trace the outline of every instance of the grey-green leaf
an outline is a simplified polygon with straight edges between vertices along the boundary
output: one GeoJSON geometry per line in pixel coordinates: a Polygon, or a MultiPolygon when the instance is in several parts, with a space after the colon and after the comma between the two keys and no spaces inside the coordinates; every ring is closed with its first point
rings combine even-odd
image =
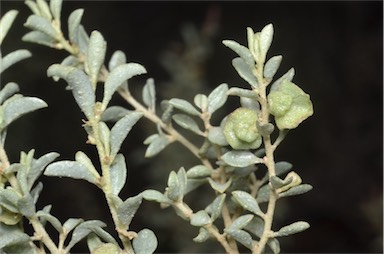
{"type": "Polygon", "coordinates": [[[279,86],[279,85],[283,83],[283,81],[292,81],[293,78],[295,74],[295,72],[294,68],[291,68],[281,77],[274,82],[271,86],[270,92],[276,90],[279,86]]]}
{"type": "Polygon", "coordinates": [[[111,148],[111,157],[113,158],[117,153],[119,151],[122,144],[125,139],[132,128],[143,115],[142,113],[138,112],[132,112],[121,119],[112,127],[110,136],[111,148]]]}
{"type": "Polygon", "coordinates": [[[156,100],[156,94],[154,82],[154,79],[150,78],[151,79],[147,79],[147,81],[143,88],[142,95],[144,104],[153,112],[155,112],[156,100]]]}
{"type": "Polygon", "coordinates": [[[270,247],[274,254],[279,254],[281,252],[280,248],[280,244],[278,240],[275,238],[270,238],[267,243],[269,247],[270,247]]]}
{"type": "Polygon", "coordinates": [[[223,193],[231,186],[232,182],[232,178],[228,178],[230,179],[226,182],[224,183],[219,183],[210,178],[208,178],[208,181],[212,188],[216,191],[220,193],[223,193]]]}
{"type": "Polygon", "coordinates": [[[182,111],[191,115],[197,116],[201,115],[200,114],[192,104],[185,100],[176,98],[172,98],[174,99],[169,100],[169,103],[176,108],[182,111]]]}
{"type": "Polygon", "coordinates": [[[231,49],[238,54],[249,67],[254,66],[254,59],[249,49],[242,45],[234,41],[230,40],[225,40],[224,39],[223,44],[231,49]]]}
{"type": "Polygon", "coordinates": [[[16,83],[12,82],[9,82],[1,89],[0,94],[0,105],[3,104],[4,101],[19,91],[19,87],[16,83]]]}
{"type": "Polygon", "coordinates": [[[226,153],[221,157],[222,161],[231,166],[236,167],[246,167],[255,164],[264,162],[262,161],[264,160],[258,157],[253,153],[249,151],[237,151],[233,150],[226,153]]]}
{"type": "Polygon", "coordinates": [[[253,247],[253,241],[251,235],[247,232],[243,230],[226,230],[226,232],[239,242],[249,249],[252,249],[253,247]]]}
{"type": "Polygon", "coordinates": [[[246,64],[242,58],[236,58],[232,60],[232,64],[240,76],[246,81],[254,88],[258,88],[258,84],[257,80],[249,66],[249,65],[246,64]]]}
{"type": "Polygon", "coordinates": [[[303,194],[313,189],[313,187],[311,185],[307,184],[300,184],[302,185],[295,186],[286,191],[279,194],[279,197],[285,197],[298,195],[303,194]]]}
{"type": "Polygon", "coordinates": [[[52,20],[52,17],[50,9],[46,1],[44,0],[36,0],[37,5],[40,11],[41,16],[45,18],[50,21],[52,20]]]}
{"type": "Polygon", "coordinates": [[[133,239],[133,242],[132,242],[134,250],[136,254],[149,254],[154,253],[157,247],[158,242],[156,237],[154,233],[150,230],[148,229],[144,229],[140,231],[139,230],[137,237],[133,239]]]}
{"type": "Polygon", "coordinates": [[[55,39],[59,38],[58,37],[58,34],[56,30],[53,27],[50,21],[47,20],[47,19],[37,15],[30,15],[24,25],[29,28],[33,30],[39,31],[55,39]]]}
{"type": "Polygon", "coordinates": [[[127,60],[126,57],[125,53],[122,51],[119,50],[115,51],[111,57],[111,58],[108,65],[109,71],[111,71],[117,67],[118,66],[126,63],[127,60]]]}
{"type": "Polygon", "coordinates": [[[191,168],[187,171],[187,177],[190,178],[202,178],[210,176],[213,170],[203,165],[198,165],[191,168]]]}
{"type": "Polygon", "coordinates": [[[277,176],[279,176],[287,172],[291,169],[292,169],[293,165],[291,163],[283,161],[279,162],[278,161],[275,165],[275,172],[277,176]]]}
{"type": "Polygon", "coordinates": [[[209,94],[208,99],[208,113],[210,113],[211,114],[224,105],[227,99],[228,95],[228,86],[225,82],[217,87],[209,94]]]}
{"type": "Polygon", "coordinates": [[[93,109],[94,111],[95,99],[95,94],[89,79],[87,75],[81,70],[76,69],[68,73],[66,80],[71,88],[74,97],[77,103],[88,119],[92,118],[94,114],[93,109]]]}
{"type": "Polygon", "coordinates": [[[4,14],[0,21],[0,45],[1,45],[3,40],[8,32],[13,23],[15,19],[18,14],[18,11],[16,10],[11,10],[4,14]]]}
{"type": "Polygon", "coordinates": [[[166,189],[167,192],[166,193],[167,197],[172,200],[175,201],[179,200],[183,193],[183,190],[181,190],[179,179],[176,172],[172,171],[170,172],[168,179],[168,186],[166,189]]]}
{"type": "Polygon", "coordinates": [[[210,234],[205,228],[201,227],[199,230],[199,234],[194,238],[193,239],[194,243],[195,242],[201,243],[204,242],[210,238],[210,234]]]}
{"type": "Polygon", "coordinates": [[[302,221],[298,221],[287,226],[283,227],[277,232],[275,232],[274,236],[277,237],[287,236],[301,232],[309,228],[311,226],[306,222],[302,221]]]}
{"type": "Polygon", "coordinates": [[[131,222],[136,212],[140,206],[142,202],[142,197],[139,193],[139,195],[132,197],[129,198],[122,203],[117,209],[117,214],[119,221],[125,228],[126,229],[128,229],[131,222]]]}
{"type": "Polygon", "coordinates": [[[32,31],[30,32],[29,32],[22,37],[22,41],[34,43],[50,47],[55,47],[55,39],[49,36],[42,32],[38,31],[32,31]]]}
{"type": "Polygon", "coordinates": [[[160,192],[156,190],[153,190],[149,189],[142,192],[142,196],[145,200],[150,201],[154,201],[160,203],[169,203],[170,201],[165,195],[160,192]]]}
{"type": "Polygon", "coordinates": [[[17,203],[20,213],[24,216],[28,218],[32,217],[36,213],[35,206],[33,199],[31,195],[27,194],[27,195],[21,198],[17,201],[17,203]]]}
{"type": "MultiPolygon", "coordinates": [[[[151,141],[145,153],[145,157],[150,158],[148,157],[152,157],[156,155],[164,149],[171,141],[164,135],[155,134],[155,136],[151,136],[151,141]]],[[[145,140],[144,142],[146,143],[145,140]]]]}
{"type": "Polygon", "coordinates": [[[122,154],[118,154],[115,158],[114,162],[113,163],[110,168],[110,176],[112,188],[112,193],[116,195],[118,195],[124,186],[126,182],[127,174],[127,169],[124,156],[122,154]]]}
{"type": "Polygon", "coordinates": [[[22,60],[27,58],[31,56],[31,53],[27,50],[23,49],[19,49],[8,54],[1,59],[0,72],[1,73],[9,67],[22,60]]]}
{"type": "Polygon", "coordinates": [[[42,218],[47,221],[60,233],[64,232],[63,231],[63,227],[60,222],[57,218],[53,216],[49,213],[45,211],[41,210],[36,213],[36,215],[38,218],[42,218]]]}
{"type": "Polygon", "coordinates": [[[265,57],[269,49],[273,39],[273,35],[274,31],[273,26],[272,24],[268,24],[261,30],[260,35],[260,42],[259,40],[260,50],[261,55],[265,60],[265,57]]]}
{"type": "Polygon", "coordinates": [[[177,124],[183,128],[191,131],[199,135],[203,135],[202,131],[200,130],[198,124],[195,122],[196,121],[187,115],[183,114],[176,114],[172,116],[172,118],[177,124]]]}
{"type": "Polygon", "coordinates": [[[194,226],[201,227],[206,225],[212,223],[212,221],[210,217],[206,211],[202,210],[195,213],[191,216],[190,224],[194,226]]]}
{"type": "Polygon", "coordinates": [[[278,69],[280,66],[282,60],[282,56],[280,55],[272,57],[268,60],[264,67],[264,73],[263,73],[265,78],[272,79],[276,73],[278,69]]]}
{"type": "Polygon", "coordinates": [[[211,143],[222,146],[227,146],[228,144],[228,143],[223,132],[223,129],[220,127],[211,126],[213,127],[209,128],[208,135],[208,139],[211,143]]]}
{"type": "Polygon", "coordinates": [[[78,225],[73,232],[72,237],[70,241],[67,246],[68,249],[72,248],[73,246],[89,234],[89,233],[94,231],[96,227],[97,228],[104,227],[106,226],[106,224],[100,221],[96,220],[93,220],[89,221],[83,222],[78,225]]]}
{"type": "Polygon", "coordinates": [[[83,219],[79,218],[69,218],[63,225],[63,232],[65,232],[67,234],[71,231],[81,223],[83,222],[83,219]]]}
{"type": "Polygon", "coordinates": [[[291,177],[284,180],[283,180],[277,176],[271,176],[269,180],[273,188],[276,189],[280,188],[289,184],[292,182],[293,178],[291,178],[291,177]]]}
{"type": "Polygon", "coordinates": [[[59,155],[59,154],[55,152],[51,152],[42,156],[38,159],[33,161],[30,169],[27,176],[28,187],[30,190],[36,180],[41,174],[48,164],[55,160],[59,155]]]}
{"type": "Polygon", "coordinates": [[[211,214],[211,217],[212,221],[216,220],[221,214],[222,209],[225,202],[226,194],[224,193],[215,198],[215,199],[205,210],[211,214]]]}
{"type": "Polygon", "coordinates": [[[61,11],[62,5],[63,0],[51,0],[49,4],[50,4],[50,9],[52,14],[54,18],[55,19],[60,22],[61,11]]]}
{"type": "Polygon", "coordinates": [[[103,113],[101,117],[101,121],[107,122],[108,121],[115,121],[115,122],[119,120],[128,114],[135,112],[136,111],[130,110],[129,110],[120,106],[110,106],[112,107],[108,107],[103,113]]]}
{"type": "Polygon", "coordinates": [[[93,164],[93,163],[89,157],[83,152],[81,151],[77,151],[75,155],[75,160],[83,165],[97,178],[101,177],[100,176],[98,172],[93,164]]]}
{"type": "Polygon", "coordinates": [[[126,63],[128,64],[123,64],[118,66],[112,70],[107,78],[105,83],[104,86],[104,91],[103,106],[107,106],[112,97],[112,96],[122,83],[134,76],[146,73],[146,69],[141,65],[136,63],[126,63]]]}
{"type": "Polygon", "coordinates": [[[95,87],[98,80],[99,73],[102,66],[104,62],[106,51],[106,43],[103,37],[100,32],[96,31],[93,31],[90,36],[89,44],[87,53],[86,64],[87,68],[88,66],[89,76],[90,76],[93,87],[95,87]]]}
{"type": "Polygon", "coordinates": [[[254,217],[254,215],[248,214],[244,215],[243,215],[235,219],[232,223],[228,228],[230,230],[234,230],[243,229],[254,217]]]}
{"type": "Polygon", "coordinates": [[[98,183],[98,179],[91,173],[87,167],[80,163],[75,161],[58,161],[60,162],[55,162],[49,165],[46,169],[44,173],[44,175],[50,176],[67,177],[77,179],[82,179],[94,184],[98,183]]]}
{"type": "Polygon", "coordinates": [[[18,225],[7,225],[3,223],[0,223],[0,236],[1,234],[0,241],[0,249],[4,248],[4,247],[13,245],[20,244],[23,242],[26,242],[30,240],[30,237],[22,231],[18,225]]]}
{"type": "Polygon", "coordinates": [[[241,190],[237,191],[233,191],[232,194],[232,195],[237,202],[245,209],[253,213],[258,216],[262,217],[265,215],[264,214],[261,210],[258,203],[254,197],[250,194],[244,191],[239,191],[241,190]]]}
{"type": "Polygon", "coordinates": [[[9,103],[7,103],[4,109],[3,121],[4,127],[8,125],[15,120],[25,114],[48,106],[47,105],[42,99],[31,97],[19,97],[14,99],[10,99],[9,103]]]}
{"type": "Polygon", "coordinates": [[[79,28],[82,16],[83,16],[84,10],[82,9],[77,9],[70,14],[68,20],[68,30],[69,38],[72,43],[78,43],[79,32],[79,28]]]}

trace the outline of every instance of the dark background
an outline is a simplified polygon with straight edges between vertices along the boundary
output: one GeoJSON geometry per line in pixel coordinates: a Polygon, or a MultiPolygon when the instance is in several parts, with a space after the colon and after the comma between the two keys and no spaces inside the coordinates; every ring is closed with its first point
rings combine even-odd
{"type": "MultiPolygon", "coordinates": [[[[161,92],[165,97],[171,87],[165,83],[171,77],[159,63],[161,53],[181,43],[180,29],[187,21],[200,28],[208,15],[217,15],[218,27],[216,34],[210,39],[212,52],[205,62],[204,78],[208,85],[208,91],[223,82],[236,86],[244,86],[245,82],[239,77],[231,65],[231,61],[235,54],[220,42],[224,39],[232,39],[246,46],[246,26],[252,27],[256,32],[269,23],[273,23],[275,30],[274,41],[268,56],[283,54],[283,62],[277,75],[282,75],[293,66],[296,71],[294,82],[310,95],[314,105],[314,115],[289,134],[277,153],[277,159],[291,162],[304,181],[314,186],[313,191],[281,202],[277,209],[276,227],[300,220],[307,220],[312,228],[302,233],[282,239],[281,243],[283,252],[382,252],[383,190],[383,151],[382,147],[383,113],[383,3],[379,1],[345,1],[323,2],[302,1],[240,2],[190,2],[64,1],[62,17],[66,20],[70,12],[77,8],[84,8],[83,24],[88,32],[98,29],[108,41],[107,60],[114,50],[121,49],[127,54],[129,61],[141,63],[147,68],[149,74],[145,78],[154,77],[159,92],[163,87],[168,90],[161,92]]],[[[61,155],[60,159],[73,159],[74,153],[79,150],[95,155],[94,147],[85,144],[86,136],[81,127],[81,113],[69,92],[65,92],[63,83],[57,84],[45,76],[47,67],[62,60],[67,54],[44,47],[19,41],[28,30],[22,26],[30,11],[21,1],[1,1],[1,15],[11,9],[17,9],[21,12],[2,46],[2,55],[20,48],[28,48],[33,54],[33,58],[22,61],[5,72],[1,78],[1,85],[13,81],[20,84],[22,94],[43,98],[50,107],[25,116],[11,126],[6,147],[12,161],[18,161],[20,152],[36,148],[36,157],[51,151],[58,151],[61,155]]],[[[70,217],[83,217],[87,219],[100,219],[110,223],[109,215],[100,192],[94,187],[81,181],[41,177],[45,188],[40,202],[41,206],[53,203],[52,213],[63,221],[70,217]]],[[[145,128],[148,123],[144,121],[125,142],[123,149],[130,172],[127,186],[122,194],[126,197],[136,194],[146,188],[163,189],[166,182],[167,172],[178,169],[180,161],[169,160],[163,155],[153,160],[142,159],[145,149],[141,143],[150,133],[145,128]]],[[[153,229],[160,239],[158,252],[222,252],[216,245],[190,247],[192,241],[184,239],[181,233],[193,237],[197,232],[190,233],[188,224],[178,218],[174,219],[172,211],[162,210],[151,204],[144,204],[132,226],[137,231],[145,227],[153,229]]],[[[72,251],[85,252],[84,246],[80,245],[72,251]]],[[[145,79],[137,78],[137,85],[141,87],[145,79]]],[[[191,94],[187,91],[179,98],[190,98],[191,94]]],[[[115,104],[126,105],[121,100],[114,98],[115,104]]]]}

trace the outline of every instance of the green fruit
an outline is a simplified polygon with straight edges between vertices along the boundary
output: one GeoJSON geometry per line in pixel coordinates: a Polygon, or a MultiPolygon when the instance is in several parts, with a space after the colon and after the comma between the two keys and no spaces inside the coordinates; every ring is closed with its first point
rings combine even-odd
{"type": "Polygon", "coordinates": [[[294,129],[303,121],[313,114],[313,106],[309,95],[304,92],[303,90],[293,83],[288,81],[283,81],[276,90],[271,91],[267,98],[269,106],[270,113],[275,116],[275,121],[277,126],[280,130],[285,129],[294,129]]]}
{"type": "Polygon", "coordinates": [[[260,147],[262,140],[257,128],[256,124],[257,120],[257,115],[256,111],[251,109],[245,108],[238,108],[233,112],[229,115],[224,126],[223,132],[226,139],[230,146],[234,149],[255,149],[260,147]]]}

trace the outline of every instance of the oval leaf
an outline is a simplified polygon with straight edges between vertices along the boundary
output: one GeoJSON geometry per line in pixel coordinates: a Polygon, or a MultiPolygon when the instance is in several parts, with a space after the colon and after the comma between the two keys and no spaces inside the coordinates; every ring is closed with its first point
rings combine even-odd
{"type": "Polygon", "coordinates": [[[170,100],[169,99],[169,103],[176,108],[182,111],[191,115],[199,116],[200,114],[196,109],[194,106],[187,101],[182,99],[174,98],[170,100]]]}
{"type": "Polygon", "coordinates": [[[203,135],[202,131],[200,130],[198,124],[195,122],[196,121],[187,115],[183,114],[176,114],[172,116],[172,118],[177,124],[183,128],[191,131],[199,135],[203,135]]]}
{"type": "Polygon", "coordinates": [[[253,154],[252,152],[248,151],[230,151],[221,156],[222,161],[231,166],[236,167],[246,167],[255,164],[264,162],[262,161],[264,160],[260,158],[253,154]]]}
{"type": "Polygon", "coordinates": [[[16,83],[12,82],[9,82],[1,89],[0,94],[0,104],[3,104],[4,101],[19,91],[19,87],[16,83]]]}
{"type": "Polygon", "coordinates": [[[79,32],[79,28],[80,24],[84,11],[83,9],[77,9],[70,14],[68,20],[68,30],[69,38],[72,43],[78,43],[79,32]]]}
{"type": "Polygon", "coordinates": [[[250,194],[246,192],[242,191],[234,191],[233,190],[232,195],[237,202],[238,203],[245,209],[261,217],[265,216],[264,215],[259,206],[258,203],[254,197],[250,194]]]}
{"type": "Polygon", "coordinates": [[[116,195],[118,195],[124,186],[126,182],[127,174],[127,169],[124,156],[122,154],[118,154],[110,168],[110,176],[112,188],[112,193],[116,195]]]}
{"type": "Polygon", "coordinates": [[[95,87],[98,80],[99,73],[102,66],[104,62],[106,50],[106,43],[103,37],[100,32],[94,30],[91,34],[89,43],[87,56],[86,61],[86,65],[88,68],[89,73],[93,87],[95,87]]]}
{"type": "Polygon", "coordinates": [[[94,184],[95,184],[99,181],[98,180],[94,175],[87,167],[80,163],[75,161],[58,161],[60,162],[55,162],[49,165],[46,169],[44,173],[44,175],[50,176],[67,177],[73,178],[76,179],[82,179],[94,184]]]}
{"type": "Polygon", "coordinates": [[[228,95],[228,85],[224,83],[215,88],[209,95],[208,98],[208,113],[210,113],[211,114],[224,105],[227,99],[228,95]]]}
{"type": "Polygon", "coordinates": [[[4,127],[8,125],[15,120],[25,114],[48,106],[47,105],[42,99],[31,97],[18,97],[20,98],[10,99],[9,103],[6,104],[4,110],[3,121],[4,127]]]}
{"type": "Polygon", "coordinates": [[[1,59],[0,72],[1,73],[9,67],[22,60],[27,58],[31,56],[31,53],[27,50],[23,49],[19,49],[8,54],[3,58],[1,59]]]}
{"type": "Polygon", "coordinates": [[[13,23],[15,19],[18,14],[18,11],[14,10],[11,10],[4,14],[0,21],[0,45],[1,45],[3,40],[8,32],[13,23]]]}
{"type": "Polygon", "coordinates": [[[104,92],[103,105],[106,107],[110,100],[111,100],[112,96],[122,83],[127,80],[136,75],[138,75],[146,73],[146,69],[141,65],[136,63],[126,63],[128,64],[123,64],[118,66],[112,70],[106,80],[104,87],[104,92]]]}
{"type": "Polygon", "coordinates": [[[247,65],[251,67],[254,66],[254,59],[252,54],[249,49],[242,45],[234,41],[230,40],[225,40],[224,39],[223,44],[231,49],[239,55],[247,65]]]}
{"type": "Polygon", "coordinates": [[[243,59],[239,58],[236,58],[232,60],[232,64],[240,76],[241,77],[246,81],[253,87],[256,88],[258,87],[258,83],[257,80],[249,66],[245,63],[243,59]]]}
{"type": "Polygon", "coordinates": [[[272,57],[268,60],[264,67],[264,73],[263,73],[265,78],[272,79],[276,73],[280,65],[282,60],[282,56],[280,55],[272,57]]]}
{"type": "Polygon", "coordinates": [[[57,32],[53,27],[50,21],[47,20],[47,19],[37,15],[30,15],[24,25],[32,30],[36,30],[41,32],[51,37],[56,39],[58,37],[58,33],[57,32]]]}
{"type": "Polygon", "coordinates": [[[117,214],[119,221],[125,228],[126,229],[128,229],[131,222],[136,212],[140,206],[142,202],[142,196],[140,195],[136,195],[138,196],[131,197],[124,201],[117,209],[117,214]]]}
{"type": "Polygon", "coordinates": [[[308,223],[303,221],[298,221],[300,222],[296,222],[289,225],[281,228],[278,232],[275,232],[274,236],[277,237],[287,236],[301,232],[309,228],[310,226],[308,223]]]}
{"type": "Polygon", "coordinates": [[[208,224],[212,223],[212,221],[210,217],[206,211],[202,210],[195,213],[191,216],[190,224],[194,226],[201,227],[208,224]]]}
{"type": "Polygon", "coordinates": [[[150,79],[148,79],[145,85],[144,85],[142,93],[143,101],[148,108],[153,112],[155,112],[156,100],[156,93],[155,88],[154,81],[151,77],[150,79]]]}
{"type": "Polygon", "coordinates": [[[125,139],[132,128],[142,116],[143,114],[139,112],[132,112],[121,119],[112,127],[110,136],[111,148],[111,157],[113,158],[117,153],[120,149],[121,145],[125,139]]]}
{"type": "Polygon", "coordinates": [[[133,242],[132,242],[134,250],[136,254],[149,254],[153,253],[156,249],[158,244],[157,239],[155,235],[151,230],[147,229],[142,229],[144,230],[139,231],[137,237],[133,239],[133,242]]]}

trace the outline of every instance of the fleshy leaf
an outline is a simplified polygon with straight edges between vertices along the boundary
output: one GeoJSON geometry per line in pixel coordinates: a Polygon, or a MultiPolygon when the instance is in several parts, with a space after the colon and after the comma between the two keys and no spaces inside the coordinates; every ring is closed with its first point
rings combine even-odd
{"type": "Polygon", "coordinates": [[[158,202],[159,203],[169,203],[170,201],[165,195],[158,191],[155,190],[151,190],[149,189],[142,192],[142,196],[145,200],[158,202]]]}
{"type": "Polygon", "coordinates": [[[83,222],[83,219],[79,218],[69,218],[63,225],[63,231],[67,233],[69,233],[71,231],[81,223],[83,222]]]}
{"type": "Polygon", "coordinates": [[[3,40],[8,32],[13,23],[15,19],[18,14],[18,11],[16,10],[11,10],[4,14],[0,21],[0,45],[1,45],[3,40]]]}
{"type": "Polygon", "coordinates": [[[259,206],[258,203],[254,197],[250,194],[246,192],[242,191],[234,191],[233,190],[232,195],[239,204],[245,209],[261,217],[265,216],[264,215],[259,206]]]}
{"type": "Polygon", "coordinates": [[[100,70],[104,62],[106,50],[106,43],[103,37],[100,32],[96,31],[93,31],[90,36],[90,38],[87,55],[86,62],[86,66],[88,67],[89,75],[91,79],[91,83],[95,89],[96,83],[97,83],[100,70]]]}
{"type": "Polygon", "coordinates": [[[201,115],[200,114],[192,104],[191,104],[187,101],[182,99],[174,98],[170,100],[169,99],[169,103],[176,108],[182,111],[191,115],[197,116],[201,115]]]}
{"type": "Polygon", "coordinates": [[[211,169],[203,165],[198,165],[191,168],[187,171],[187,177],[190,178],[202,178],[207,177],[211,175],[212,171],[211,169]]]}
{"type": "Polygon", "coordinates": [[[228,143],[225,136],[222,128],[221,127],[217,127],[213,126],[214,127],[209,128],[208,135],[208,139],[211,143],[216,144],[222,146],[227,146],[228,144],[228,143]]]}
{"type": "Polygon", "coordinates": [[[212,221],[216,220],[221,214],[222,209],[225,202],[226,194],[224,193],[215,198],[215,199],[205,210],[211,214],[211,217],[212,221]]]}
{"type": "Polygon", "coordinates": [[[31,168],[29,171],[27,177],[28,187],[30,190],[36,180],[41,174],[47,165],[56,159],[59,155],[58,153],[52,152],[42,156],[38,159],[33,161],[32,164],[31,168]]]}
{"type": "Polygon", "coordinates": [[[27,50],[23,49],[19,49],[8,54],[1,59],[0,72],[0,73],[4,72],[7,68],[22,60],[27,58],[31,56],[31,53],[27,50]]]}
{"type": "Polygon", "coordinates": [[[64,232],[63,231],[63,228],[60,222],[57,218],[53,216],[49,213],[45,211],[41,210],[36,213],[36,215],[38,218],[42,218],[47,221],[60,233],[64,232]]]}
{"type": "Polygon", "coordinates": [[[223,193],[231,186],[232,182],[232,178],[228,178],[230,179],[226,182],[224,183],[219,183],[210,178],[208,178],[208,181],[212,188],[216,191],[220,193],[223,193]]]}
{"type": "Polygon", "coordinates": [[[293,187],[286,191],[279,194],[279,197],[285,197],[298,195],[303,194],[313,189],[313,187],[311,185],[307,184],[303,184],[293,187]]]}
{"type": "Polygon", "coordinates": [[[105,227],[107,225],[106,224],[100,221],[96,220],[92,220],[90,221],[82,222],[74,229],[71,240],[67,246],[68,249],[72,248],[73,246],[84,238],[91,232],[92,232],[97,228],[105,227]]]}
{"type": "Polygon", "coordinates": [[[250,67],[246,64],[242,58],[236,58],[232,60],[232,64],[240,76],[246,81],[254,88],[256,88],[258,87],[258,83],[256,78],[253,73],[250,67]]]}
{"type": "Polygon", "coordinates": [[[119,50],[118,50],[114,52],[110,60],[108,66],[110,72],[118,66],[126,63],[126,56],[124,52],[119,50]]]}
{"type": "Polygon", "coordinates": [[[123,142],[132,128],[142,116],[143,114],[139,112],[132,112],[132,113],[125,116],[121,119],[112,127],[110,136],[111,148],[111,157],[114,157],[120,149],[121,146],[123,142]]]}
{"type": "Polygon", "coordinates": [[[291,68],[281,77],[274,82],[271,86],[271,92],[277,89],[283,82],[284,81],[288,81],[288,82],[292,81],[293,78],[295,74],[295,72],[294,68],[291,68]]]}
{"type": "Polygon", "coordinates": [[[197,107],[201,109],[201,111],[206,111],[208,106],[208,97],[206,95],[202,94],[197,94],[194,98],[194,103],[197,107]]]}
{"type": "Polygon", "coordinates": [[[3,104],[4,101],[19,91],[19,87],[16,83],[12,82],[9,82],[1,89],[0,94],[0,104],[3,104]]]}
{"type": "Polygon", "coordinates": [[[79,30],[80,24],[84,11],[83,9],[77,9],[70,14],[68,20],[68,32],[70,41],[74,43],[78,43],[79,35],[79,30]]]}
{"type": "Polygon", "coordinates": [[[228,95],[228,85],[224,83],[215,88],[209,95],[208,98],[208,113],[210,113],[211,114],[224,105],[227,99],[228,95]]]}
{"type": "Polygon", "coordinates": [[[252,249],[253,245],[253,241],[251,235],[247,232],[243,230],[225,230],[226,232],[239,242],[249,249],[252,249]]]}
{"type": "Polygon", "coordinates": [[[172,118],[177,124],[183,128],[191,131],[199,135],[203,135],[202,131],[200,130],[198,124],[195,122],[196,121],[187,115],[183,114],[176,114],[172,116],[172,118]]]}
{"type": "Polygon", "coordinates": [[[138,196],[131,197],[124,201],[117,209],[117,213],[119,221],[126,228],[124,229],[128,229],[131,222],[136,212],[140,206],[142,202],[142,196],[140,195],[136,195],[138,196]]]}
{"type": "Polygon", "coordinates": [[[126,182],[127,174],[127,169],[124,156],[122,154],[118,154],[115,158],[114,162],[113,163],[110,168],[110,174],[112,189],[112,193],[116,195],[118,195],[124,186],[126,182]]]}
{"type": "Polygon", "coordinates": [[[223,44],[231,49],[238,54],[249,67],[254,66],[254,59],[251,52],[250,53],[249,49],[242,45],[234,41],[230,40],[225,40],[224,39],[223,44]]]}
{"type": "Polygon", "coordinates": [[[20,244],[24,242],[28,242],[31,238],[21,230],[20,227],[7,225],[3,223],[0,223],[0,235],[3,237],[0,237],[0,249],[1,249],[7,246],[15,245],[20,244]]]}
{"type": "Polygon", "coordinates": [[[180,184],[179,179],[176,172],[172,171],[170,172],[168,179],[168,186],[166,189],[166,194],[168,198],[174,201],[177,201],[183,194],[180,184]]]}
{"type": "Polygon", "coordinates": [[[298,221],[287,226],[283,227],[277,232],[274,233],[275,237],[279,237],[286,236],[298,233],[303,231],[309,228],[311,226],[306,222],[302,221],[298,221]]]}
{"type": "Polygon", "coordinates": [[[108,107],[103,113],[101,117],[101,120],[105,122],[110,121],[117,121],[119,120],[128,114],[135,112],[136,111],[130,110],[129,110],[120,106],[110,106],[112,107],[108,107]]]}
{"type": "Polygon", "coordinates": [[[204,242],[210,238],[210,234],[205,228],[201,227],[199,230],[199,234],[195,237],[193,239],[194,243],[195,242],[201,243],[204,242]]]}
{"type": "Polygon", "coordinates": [[[87,167],[80,163],[75,161],[58,161],[60,162],[55,162],[49,165],[46,169],[44,173],[44,175],[50,176],[67,177],[73,178],[76,179],[82,179],[94,184],[98,183],[98,179],[95,176],[87,167]]]}
{"type": "Polygon", "coordinates": [[[148,229],[144,229],[140,231],[139,230],[137,237],[133,239],[133,242],[132,242],[134,250],[136,254],[149,254],[154,253],[157,247],[158,242],[156,237],[154,233],[150,230],[148,229]]]}
{"type": "Polygon", "coordinates": [[[206,211],[202,210],[195,213],[191,216],[191,220],[190,221],[191,225],[198,227],[201,227],[208,224],[212,223],[212,221],[210,217],[206,211]]]}
{"type": "Polygon", "coordinates": [[[123,64],[118,66],[112,70],[108,76],[104,85],[104,95],[103,102],[102,102],[105,107],[107,106],[112,97],[112,96],[116,91],[123,83],[124,82],[134,76],[139,75],[146,73],[146,69],[141,65],[136,63],[126,63],[128,64],[123,64]]]}
{"type": "Polygon", "coordinates": [[[25,114],[48,106],[47,105],[43,100],[33,97],[19,97],[14,99],[10,98],[6,105],[4,106],[3,119],[3,128],[10,124],[11,123],[18,118],[25,114]]]}
{"type": "Polygon", "coordinates": [[[244,215],[243,215],[235,219],[232,223],[228,228],[228,230],[234,230],[243,229],[254,217],[254,215],[248,214],[244,215]]]}
{"type": "Polygon", "coordinates": [[[264,77],[270,79],[272,79],[276,73],[280,65],[282,60],[282,56],[280,55],[272,57],[268,60],[264,67],[264,77]]]}
{"type": "Polygon", "coordinates": [[[143,101],[148,108],[153,112],[155,112],[156,102],[156,93],[155,88],[154,81],[151,77],[150,79],[148,79],[145,85],[144,85],[142,93],[143,101]]]}
{"type": "Polygon", "coordinates": [[[93,164],[93,163],[89,157],[83,152],[81,151],[77,151],[75,155],[75,160],[83,165],[97,178],[101,177],[100,176],[98,172],[93,164]]]}
{"type": "Polygon", "coordinates": [[[22,37],[22,41],[34,43],[50,47],[54,48],[55,46],[55,39],[49,36],[42,32],[38,31],[33,31],[29,32],[22,37]]]}
{"type": "Polygon", "coordinates": [[[145,157],[149,158],[154,156],[163,150],[171,141],[164,135],[154,134],[146,139],[144,142],[144,144],[149,144],[145,153],[145,157]],[[151,138],[151,142],[148,143],[148,138],[151,138]]]}
{"type": "Polygon", "coordinates": [[[24,216],[28,218],[32,217],[36,213],[35,206],[33,199],[31,195],[26,195],[18,200],[17,203],[20,213],[24,216]]]}
{"type": "Polygon", "coordinates": [[[40,16],[34,15],[30,15],[24,25],[29,28],[33,30],[39,31],[51,37],[56,39],[58,36],[57,32],[52,26],[51,22],[44,18],[40,16]]]}
{"type": "Polygon", "coordinates": [[[260,34],[260,38],[259,42],[260,48],[261,57],[265,60],[265,57],[269,49],[273,39],[274,30],[272,24],[268,24],[261,30],[260,34]]]}
{"type": "Polygon", "coordinates": [[[55,20],[59,21],[60,23],[61,12],[62,4],[63,0],[52,0],[48,3],[50,4],[50,9],[53,16],[55,20]]]}
{"type": "Polygon", "coordinates": [[[221,156],[221,159],[227,164],[234,167],[246,167],[255,164],[262,163],[263,161],[264,160],[258,157],[253,153],[249,151],[238,151],[234,150],[228,152],[221,156]]]}

